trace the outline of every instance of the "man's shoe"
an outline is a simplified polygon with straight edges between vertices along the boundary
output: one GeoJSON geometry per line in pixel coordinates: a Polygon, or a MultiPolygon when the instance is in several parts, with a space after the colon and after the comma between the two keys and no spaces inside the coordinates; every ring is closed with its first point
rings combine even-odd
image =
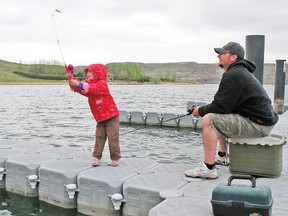
{"type": "Polygon", "coordinates": [[[186,170],[185,173],[185,174],[187,177],[198,178],[215,179],[218,178],[218,171],[215,166],[212,170],[211,170],[207,168],[207,167],[203,162],[203,165],[190,170],[186,170]]]}
{"type": "Polygon", "coordinates": [[[221,157],[217,154],[215,157],[215,164],[227,166],[229,165],[229,156],[225,155],[227,156],[221,157]]]}

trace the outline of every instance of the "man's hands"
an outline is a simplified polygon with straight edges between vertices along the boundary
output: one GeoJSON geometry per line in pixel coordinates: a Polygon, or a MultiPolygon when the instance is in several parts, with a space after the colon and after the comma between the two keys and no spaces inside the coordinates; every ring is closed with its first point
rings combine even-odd
{"type": "Polygon", "coordinates": [[[193,107],[193,109],[189,110],[191,109],[187,110],[187,115],[191,115],[191,114],[195,117],[199,117],[200,116],[199,111],[199,107],[193,107]]]}
{"type": "Polygon", "coordinates": [[[187,115],[191,115],[193,112],[195,108],[193,107],[192,109],[188,109],[187,112],[186,116],[187,115]]]}

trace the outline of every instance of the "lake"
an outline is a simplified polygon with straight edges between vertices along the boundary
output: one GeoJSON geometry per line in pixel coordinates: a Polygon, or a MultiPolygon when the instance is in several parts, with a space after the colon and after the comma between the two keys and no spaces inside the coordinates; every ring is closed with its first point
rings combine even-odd
{"type": "MultiPolygon", "coordinates": [[[[25,141],[61,146],[78,147],[84,150],[91,150],[94,144],[95,136],[95,122],[90,111],[86,98],[71,91],[67,86],[57,85],[9,85],[0,87],[1,96],[0,111],[0,139],[17,139],[25,141]]],[[[120,125],[120,144],[123,157],[151,158],[161,163],[187,163],[193,166],[202,160],[203,150],[201,136],[201,130],[158,127],[146,127],[142,125],[120,125]]],[[[193,101],[210,103],[219,85],[208,85],[110,85],[110,90],[120,110],[129,111],[155,112],[182,114],[186,114],[187,103],[193,101]]],[[[8,193],[4,190],[0,190],[0,215],[74,215],[81,215],[74,210],[65,210],[40,202],[35,198],[28,198],[8,193]]],[[[274,86],[265,84],[265,88],[272,101],[274,100],[274,86]]],[[[109,152],[107,144],[103,152],[109,152]]],[[[288,104],[287,97],[284,104],[288,104]]],[[[286,97],[288,92],[286,87],[286,97]]]]}

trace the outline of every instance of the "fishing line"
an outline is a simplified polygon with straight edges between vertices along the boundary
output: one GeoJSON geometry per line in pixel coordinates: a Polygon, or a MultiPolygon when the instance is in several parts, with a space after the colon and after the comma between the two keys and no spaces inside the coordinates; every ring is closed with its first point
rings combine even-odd
{"type": "MultiPolygon", "coordinates": [[[[177,119],[179,119],[186,116],[191,115],[193,111],[190,113],[190,109],[187,114],[180,115],[176,117],[171,118],[157,123],[150,125],[148,126],[154,126],[159,125],[163,123],[177,119]]],[[[135,129],[131,131],[121,134],[121,136],[131,133],[135,132],[136,131],[144,129],[142,128],[137,128],[139,129],[135,129]]]]}
{"type": "Polygon", "coordinates": [[[58,37],[55,23],[54,18],[54,13],[62,13],[60,10],[56,9],[54,10],[56,11],[53,11],[52,15],[51,15],[53,27],[55,35],[55,36],[58,46],[61,56],[62,60],[63,61],[65,66],[66,66],[66,65],[63,55],[62,50],[60,45],[60,41],[58,37]]]}

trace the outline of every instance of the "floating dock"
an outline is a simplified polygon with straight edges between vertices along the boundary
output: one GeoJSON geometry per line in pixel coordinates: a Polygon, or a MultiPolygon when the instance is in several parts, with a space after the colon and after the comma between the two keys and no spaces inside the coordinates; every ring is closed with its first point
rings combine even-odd
{"type": "MultiPolygon", "coordinates": [[[[0,188],[5,188],[7,191],[29,197],[36,197],[40,200],[67,209],[77,208],[77,211],[85,215],[130,216],[170,216],[213,215],[211,200],[212,191],[219,183],[226,183],[231,174],[228,166],[218,166],[220,177],[213,180],[206,180],[194,178],[188,178],[184,176],[184,170],[194,168],[187,164],[162,164],[148,158],[122,158],[119,167],[108,167],[109,157],[105,153],[99,167],[91,167],[91,152],[69,147],[58,147],[15,140],[0,140],[0,188]]],[[[286,215],[288,211],[288,189],[287,185],[288,179],[288,147],[283,145],[283,161],[281,175],[277,178],[256,178],[256,186],[264,185],[271,187],[273,200],[272,215],[286,215]]],[[[121,111],[121,121],[128,121],[125,123],[154,124],[159,123],[159,115],[163,120],[177,117],[177,114],[146,113],[144,121],[142,112],[129,112],[121,111]]],[[[288,111],[279,117],[281,118],[271,133],[277,134],[288,139],[288,111]]],[[[189,127],[198,127],[198,121],[194,125],[192,116],[187,116],[185,125],[189,122],[189,127]]],[[[184,117],[180,120],[164,126],[181,127],[181,121],[184,117]]],[[[240,182],[245,184],[250,185],[245,182],[240,182]]]]}

